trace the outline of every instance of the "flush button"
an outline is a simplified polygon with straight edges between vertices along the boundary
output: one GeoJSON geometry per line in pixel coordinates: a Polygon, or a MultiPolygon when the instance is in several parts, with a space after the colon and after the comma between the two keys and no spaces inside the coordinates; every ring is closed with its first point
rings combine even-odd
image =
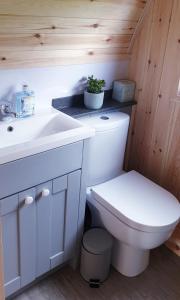
{"type": "Polygon", "coordinates": [[[100,119],[105,120],[109,120],[109,117],[105,116],[101,116],[100,119]]]}

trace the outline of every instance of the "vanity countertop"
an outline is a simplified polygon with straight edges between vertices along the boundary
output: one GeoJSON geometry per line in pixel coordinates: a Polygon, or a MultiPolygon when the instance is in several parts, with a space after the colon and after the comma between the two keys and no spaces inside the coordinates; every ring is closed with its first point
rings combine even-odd
{"type": "Polygon", "coordinates": [[[66,114],[75,118],[76,118],[92,114],[109,112],[112,111],[117,111],[123,108],[128,107],[132,107],[132,106],[137,104],[137,102],[135,101],[131,101],[122,103],[112,99],[112,90],[106,90],[105,93],[104,102],[102,108],[96,110],[88,109],[84,106],[84,96],[83,94],[66,97],[55,99],[52,100],[52,106],[58,110],[66,114]]]}
{"type": "Polygon", "coordinates": [[[35,115],[27,118],[21,119],[15,119],[10,122],[0,122],[0,134],[1,138],[0,143],[0,165],[12,161],[42,152],[73,143],[86,139],[94,135],[94,130],[91,128],[86,126],[77,120],[51,107],[49,108],[35,113],[35,115]]]}

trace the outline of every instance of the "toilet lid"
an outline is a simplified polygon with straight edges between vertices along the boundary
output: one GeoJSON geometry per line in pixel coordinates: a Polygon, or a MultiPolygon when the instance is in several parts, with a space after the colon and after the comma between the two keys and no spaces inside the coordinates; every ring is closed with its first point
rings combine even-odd
{"type": "Polygon", "coordinates": [[[147,232],[164,231],[168,230],[179,221],[180,215],[180,205],[177,199],[172,194],[135,171],[131,171],[104,183],[96,186],[92,188],[92,193],[95,199],[105,207],[113,214],[123,222],[136,229],[147,232]]]}

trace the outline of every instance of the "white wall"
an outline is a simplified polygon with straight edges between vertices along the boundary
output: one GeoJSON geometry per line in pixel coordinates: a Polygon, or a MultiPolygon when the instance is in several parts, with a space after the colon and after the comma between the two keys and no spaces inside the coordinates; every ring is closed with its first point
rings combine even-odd
{"type": "Polygon", "coordinates": [[[127,77],[128,61],[123,61],[121,62],[104,63],[96,64],[89,64],[79,65],[63,66],[47,68],[22,69],[8,70],[0,70],[0,102],[5,100],[12,101],[13,97],[15,91],[20,89],[23,83],[27,83],[30,87],[35,92],[36,98],[37,107],[45,107],[51,105],[51,99],[75,94],[82,93],[82,88],[81,79],[89,75],[93,75],[101,79],[105,79],[106,83],[106,89],[110,89],[113,79],[125,78],[127,77]]]}

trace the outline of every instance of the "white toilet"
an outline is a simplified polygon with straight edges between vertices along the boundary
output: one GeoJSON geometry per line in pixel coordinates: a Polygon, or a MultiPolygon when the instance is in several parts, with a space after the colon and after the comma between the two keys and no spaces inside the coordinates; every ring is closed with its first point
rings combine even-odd
{"type": "Polygon", "coordinates": [[[87,199],[92,209],[92,214],[97,217],[99,222],[111,233],[114,238],[114,245],[112,261],[114,268],[124,275],[129,276],[136,276],[145,270],[149,262],[149,250],[162,244],[169,238],[179,221],[180,215],[180,205],[177,199],[167,191],[135,171],[125,173],[123,170],[123,163],[129,124],[129,115],[119,112],[110,112],[112,113],[98,114],[79,118],[79,120],[87,125],[95,128],[96,132],[95,137],[91,138],[89,148],[87,174],[87,199]]]}

